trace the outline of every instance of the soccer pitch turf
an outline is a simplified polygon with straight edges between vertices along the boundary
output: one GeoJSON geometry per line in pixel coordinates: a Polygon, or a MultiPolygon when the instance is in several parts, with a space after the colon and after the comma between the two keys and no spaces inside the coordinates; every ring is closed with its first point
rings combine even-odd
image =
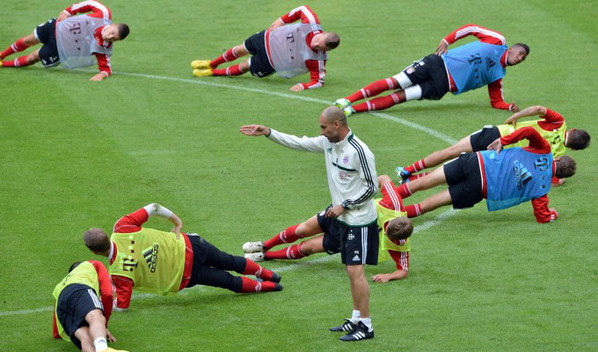
{"type": "MultiPolygon", "coordinates": [[[[290,150],[263,139],[241,136],[239,126],[257,122],[295,135],[318,135],[318,113],[331,102],[375,80],[396,74],[414,60],[433,52],[442,37],[464,24],[475,23],[501,32],[510,44],[525,42],[532,48],[529,58],[519,66],[509,68],[504,81],[504,97],[522,107],[542,104],[563,114],[570,128],[583,128],[594,134],[597,95],[598,3],[590,1],[438,1],[416,2],[378,1],[316,1],[309,3],[326,30],[339,32],[342,44],[330,54],[324,88],[294,94],[287,89],[295,83],[308,80],[307,74],[294,79],[239,77],[192,78],[189,61],[214,58],[301,3],[224,1],[214,3],[191,1],[134,3],[120,0],[103,2],[112,10],[114,21],[129,23],[132,32],[125,41],[116,43],[112,63],[114,76],[101,83],[87,81],[95,72],[40,68],[0,69],[0,145],[2,149],[0,175],[0,351],[72,351],[73,344],[51,339],[52,290],[75,260],[96,259],[81,242],[81,232],[92,226],[109,230],[119,217],[151,202],[160,202],[181,216],[184,231],[197,232],[228,253],[240,255],[243,242],[264,239],[322,210],[330,201],[322,155],[290,150]]],[[[192,288],[173,297],[134,295],[130,311],[112,315],[109,329],[120,340],[112,347],[134,351],[248,350],[265,351],[397,350],[418,351],[598,351],[598,319],[595,221],[597,160],[591,148],[569,154],[578,161],[578,174],[549,193],[550,205],[558,210],[560,219],[550,224],[536,224],[530,203],[490,214],[482,202],[472,209],[457,212],[445,207],[415,219],[409,279],[371,286],[371,309],[376,338],[347,346],[326,330],[351,314],[351,299],[347,276],[337,256],[316,255],[294,262],[273,261],[263,265],[282,273],[284,291],[257,295],[239,295],[210,287],[192,288]]],[[[349,126],[375,153],[378,174],[393,174],[395,166],[408,164],[488,124],[500,124],[511,114],[490,108],[485,87],[459,96],[446,95],[441,101],[411,102],[379,113],[352,115],[349,126]]],[[[38,0],[4,4],[0,13],[0,51],[71,3],[38,0]]],[[[391,261],[365,269],[368,275],[395,270],[391,261]]],[[[437,191],[433,189],[405,200],[409,205],[437,191]]],[[[166,221],[151,220],[148,226],[168,230],[166,221]]]]}

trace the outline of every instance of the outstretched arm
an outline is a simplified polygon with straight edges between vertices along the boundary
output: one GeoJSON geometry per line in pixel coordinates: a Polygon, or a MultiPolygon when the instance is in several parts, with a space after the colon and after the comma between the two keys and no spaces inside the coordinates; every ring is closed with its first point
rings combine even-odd
{"type": "Polygon", "coordinates": [[[265,136],[269,139],[288,148],[297,150],[324,153],[324,146],[323,142],[326,138],[323,136],[310,138],[305,136],[301,137],[296,136],[280,132],[265,126],[259,125],[245,125],[240,128],[240,132],[245,135],[252,136],[265,136]]]}
{"type": "Polygon", "coordinates": [[[408,272],[404,270],[397,270],[391,273],[384,273],[375,275],[371,277],[372,281],[374,282],[381,283],[385,283],[394,280],[399,280],[404,279],[408,277],[408,272]]]}

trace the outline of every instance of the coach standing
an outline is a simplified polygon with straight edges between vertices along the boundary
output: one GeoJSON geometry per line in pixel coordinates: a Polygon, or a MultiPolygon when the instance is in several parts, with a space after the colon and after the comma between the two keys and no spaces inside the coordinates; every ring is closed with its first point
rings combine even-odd
{"type": "Polygon", "coordinates": [[[242,134],[252,136],[265,136],[275,142],[292,149],[321,153],[325,154],[328,182],[333,204],[326,210],[325,216],[335,220],[341,235],[340,249],[342,262],[345,266],[349,277],[353,304],[353,316],[341,325],[330,329],[332,331],[347,331],[347,335],[341,337],[340,341],[357,341],[374,337],[369,310],[369,289],[364,270],[364,264],[377,265],[379,241],[378,229],[376,224],[377,214],[372,197],[377,191],[377,179],[374,156],[367,146],[352,133],[343,111],[336,107],[328,107],[320,115],[321,137],[300,137],[289,135],[261,125],[243,125],[240,130],[242,134]]]}

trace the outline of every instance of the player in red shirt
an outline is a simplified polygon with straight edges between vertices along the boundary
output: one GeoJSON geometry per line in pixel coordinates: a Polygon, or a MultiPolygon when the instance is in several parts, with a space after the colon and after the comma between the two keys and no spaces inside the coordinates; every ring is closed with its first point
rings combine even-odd
{"type": "MultiPolygon", "coordinates": [[[[475,153],[464,153],[458,158],[436,169],[425,176],[401,185],[396,189],[402,198],[406,198],[418,191],[425,190],[444,184],[448,184],[450,188],[425,199],[421,203],[405,206],[409,218],[415,217],[436,209],[443,206],[452,204],[455,209],[469,208],[488,197],[490,186],[493,190],[510,186],[510,182],[514,177],[518,182],[517,187],[524,189],[529,184],[533,184],[521,170],[527,171],[525,166],[516,160],[513,167],[513,175],[501,175],[505,180],[496,180],[496,173],[493,174],[493,184],[488,183],[488,174],[499,168],[496,163],[488,165],[481,153],[488,153],[483,151],[475,153]]],[[[524,159],[523,153],[544,154],[551,153],[550,145],[533,127],[529,126],[520,129],[491,143],[487,149],[499,152],[503,146],[516,143],[524,139],[529,140],[529,146],[509,149],[512,153],[520,153],[524,159]]],[[[553,222],[558,216],[557,210],[548,207],[549,201],[547,195],[550,188],[550,181],[547,187],[543,184],[542,188],[546,193],[540,196],[528,198],[532,204],[537,222],[542,223],[553,222]]],[[[553,176],[564,178],[574,176],[576,169],[576,162],[568,156],[555,159],[549,167],[553,176]]],[[[487,154],[489,159],[501,160],[495,152],[494,156],[487,154]]],[[[538,165],[539,170],[543,165],[538,165]]],[[[536,168],[530,168],[536,172],[536,168]]]]}
{"type": "MultiPolygon", "coordinates": [[[[316,253],[326,252],[330,254],[339,253],[340,238],[322,212],[313,216],[306,221],[289,227],[268,240],[257,242],[248,242],[243,245],[243,249],[246,253],[245,257],[254,261],[271,260],[275,259],[284,260],[288,259],[293,260],[300,259],[316,253]],[[292,245],[276,251],[270,251],[273,247],[283,244],[288,244],[312,236],[317,236],[302,241],[298,244],[292,245]]],[[[411,235],[413,228],[412,222],[404,217],[398,217],[385,222],[384,231],[391,242],[404,249],[400,251],[382,248],[384,242],[380,242],[380,252],[387,251],[396,264],[396,270],[391,273],[376,274],[370,278],[375,282],[383,283],[393,280],[404,279],[408,277],[409,263],[409,247],[407,238],[411,235]]],[[[386,209],[394,210],[398,212],[404,212],[402,200],[388,175],[380,175],[378,179],[383,198],[378,200],[379,205],[386,209]]],[[[385,218],[385,214],[379,214],[379,218],[385,218]]],[[[354,314],[360,313],[357,310],[354,314]]]]}
{"type": "MultiPolygon", "coordinates": [[[[0,62],[0,67],[25,67],[41,61],[44,67],[48,68],[58,65],[61,59],[57,45],[57,37],[56,28],[58,23],[74,15],[91,13],[89,17],[102,20],[107,24],[97,27],[93,32],[93,36],[98,47],[106,49],[101,51],[111,52],[112,42],[125,39],[129,32],[129,27],[125,24],[111,24],[111,10],[98,1],[88,0],[68,6],[57,18],[51,19],[35,28],[32,34],[22,37],[0,53],[0,61],[12,54],[23,51],[32,46],[42,43],[44,44],[41,48],[35,50],[29,54],[12,60],[5,60],[0,62]]],[[[112,74],[110,60],[111,55],[99,51],[92,53],[96,59],[100,72],[92,77],[90,81],[100,81],[112,74]]]]}
{"type": "Polygon", "coordinates": [[[269,28],[250,37],[241,44],[227,50],[224,54],[213,60],[196,60],[191,63],[195,77],[212,76],[238,76],[250,71],[252,75],[262,78],[276,72],[282,77],[288,78],[310,71],[310,81],[306,83],[297,83],[289,89],[296,92],[306,89],[320,88],[324,83],[326,58],[326,52],[336,48],[340,42],[340,38],[336,33],[323,31],[317,16],[308,6],[299,6],[274,21],[269,28]],[[233,65],[223,69],[216,69],[219,65],[249,55],[253,56],[249,59],[244,61],[237,65],[233,65]],[[298,24],[293,23],[300,20],[298,24]]]}
{"type": "Polygon", "coordinates": [[[106,342],[117,342],[114,337],[107,328],[113,307],[113,286],[108,272],[102,263],[94,260],[83,262],[75,262],[69,269],[69,273],[55,288],[53,294],[55,298],[55,307],[53,317],[53,337],[57,339],[62,338],[66,340],[70,339],[78,348],[84,351],[101,352],[116,352],[120,351],[108,347],[106,342]]]}
{"type": "MultiPolygon", "coordinates": [[[[336,100],[335,105],[344,110],[347,117],[353,113],[382,110],[407,101],[424,99],[439,100],[449,91],[455,94],[461,93],[446,65],[444,55],[450,52],[447,47],[459,40],[471,35],[475,36],[480,42],[494,45],[498,48],[506,45],[506,39],[498,32],[473,24],[469,24],[455,30],[441,40],[435,54],[429,55],[409,66],[397,75],[374,82],[346,97],[336,100]],[[373,99],[353,106],[354,102],[377,95],[388,90],[395,90],[392,94],[382,97],[373,99]]],[[[488,91],[493,108],[517,112],[520,108],[514,103],[505,103],[502,92],[502,77],[492,82],[488,82],[488,91]]],[[[518,64],[526,58],[530,50],[526,44],[517,43],[509,48],[500,59],[500,64],[504,68],[518,64]]]]}
{"type": "Polygon", "coordinates": [[[110,272],[117,296],[116,309],[123,310],[129,307],[133,288],[164,295],[175,293],[183,289],[199,285],[205,285],[223,288],[239,293],[250,293],[278,291],[283,289],[279,283],[281,279],[279,275],[245,258],[231,255],[221,251],[199,235],[192,233],[181,233],[182,222],[178,216],[166,208],[156,203],[152,203],[119,219],[114,226],[111,240],[102,229],[92,228],[83,234],[84,243],[95,254],[108,257],[110,265],[110,272]],[[174,225],[172,233],[141,227],[152,215],[167,219],[174,225]],[[241,274],[254,275],[265,281],[260,282],[247,277],[231,275],[228,270],[235,271],[241,274]],[[155,265],[150,273],[144,273],[138,265],[145,262],[155,265]],[[131,234],[131,239],[125,246],[120,239],[122,234],[131,234]],[[155,250],[144,254],[145,244],[153,242],[155,250]],[[128,263],[120,262],[118,258],[127,257],[128,263]],[[156,253],[156,261],[149,261],[152,255],[156,253]],[[172,262],[181,272],[173,271],[172,262]],[[151,275],[160,279],[152,281],[151,275]],[[181,240],[185,244],[178,247],[181,240]],[[124,269],[120,266],[131,265],[124,269]],[[162,243],[163,247],[158,247],[158,243],[162,243]]]}
{"type": "MultiPolygon", "coordinates": [[[[426,173],[415,174],[423,169],[434,167],[444,162],[457,157],[462,153],[476,152],[482,150],[486,150],[487,146],[498,138],[505,136],[518,128],[526,126],[532,126],[541,132],[542,136],[550,143],[554,158],[564,155],[566,147],[573,150],[582,150],[588,147],[590,143],[590,136],[587,131],[580,129],[572,129],[568,130],[562,115],[555,111],[542,106],[532,106],[514,114],[505,121],[504,125],[494,126],[487,126],[462,139],[453,146],[435,152],[405,167],[398,167],[397,171],[400,177],[406,182],[425,176],[426,173]],[[523,117],[540,115],[541,120],[524,121],[518,124],[518,120],[523,117]]],[[[565,180],[554,178],[552,186],[559,186],[565,180]]]]}

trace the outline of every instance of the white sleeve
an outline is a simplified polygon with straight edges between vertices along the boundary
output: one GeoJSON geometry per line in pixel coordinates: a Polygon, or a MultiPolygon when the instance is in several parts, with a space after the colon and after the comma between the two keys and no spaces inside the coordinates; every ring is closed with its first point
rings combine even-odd
{"type": "Polygon", "coordinates": [[[325,149],[326,144],[325,144],[327,140],[325,136],[313,137],[305,137],[307,136],[299,137],[279,132],[271,128],[271,134],[267,138],[279,144],[292,149],[304,151],[316,152],[323,153],[325,149]]]}
{"type": "Polygon", "coordinates": [[[172,215],[172,211],[171,211],[165,207],[157,203],[151,203],[144,207],[144,208],[147,212],[149,217],[151,217],[155,215],[165,218],[169,219],[172,215]]]}

